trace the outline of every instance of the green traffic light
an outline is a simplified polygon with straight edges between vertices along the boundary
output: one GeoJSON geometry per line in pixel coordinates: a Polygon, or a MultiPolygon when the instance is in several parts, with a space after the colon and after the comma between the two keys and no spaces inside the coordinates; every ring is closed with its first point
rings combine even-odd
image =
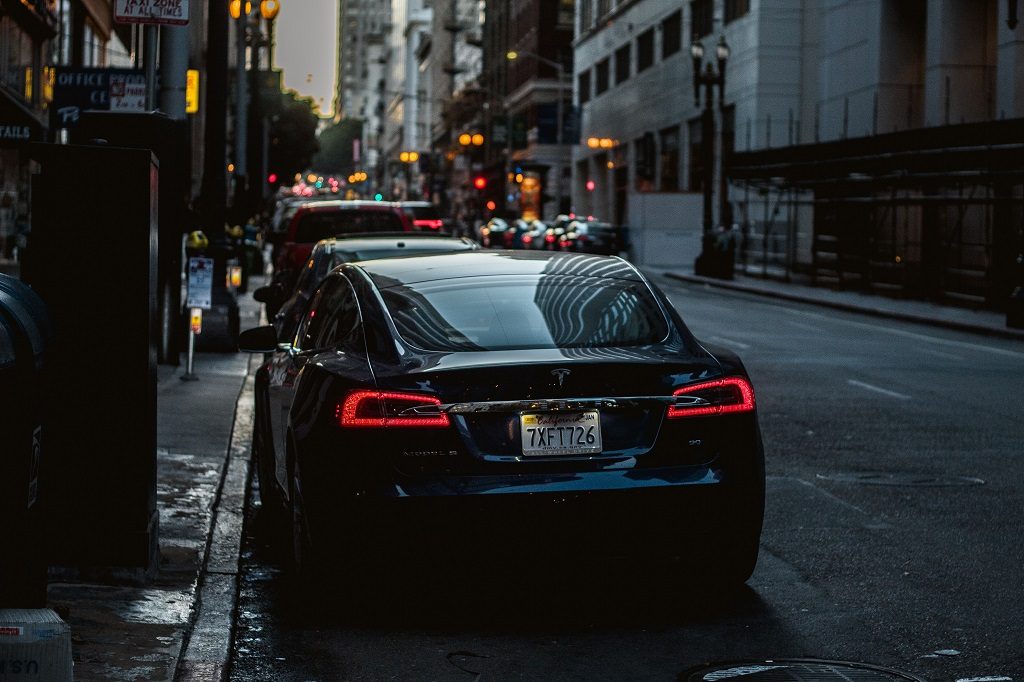
{"type": "Polygon", "coordinates": [[[374,196],[375,201],[382,201],[383,197],[384,196],[380,193],[376,193],[374,196]]]}

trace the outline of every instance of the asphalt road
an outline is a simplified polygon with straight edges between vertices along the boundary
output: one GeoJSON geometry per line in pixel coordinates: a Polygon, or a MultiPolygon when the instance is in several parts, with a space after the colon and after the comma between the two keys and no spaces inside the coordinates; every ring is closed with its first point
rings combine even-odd
{"type": "Polygon", "coordinates": [[[665,281],[661,283],[698,338],[734,350],[743,358],[754,381],[767,454],[767,506],[760,561],[746,591],[726,597],[677,579],[670,567],[581,566],[577,575],[552,575],[539,565],[537,575],[507,575],[470,567],[456,578],[428,571],[419,579],[373,586],[382,593],[374,612],[353,617],[326,608],[310,613],[294,608],[256,504],[249,508],[231,678],[237,680],[606,680],[671,680],[690,667],[713,661],[808,657],[856,661],[895,668],[932,680],[1024,679],[1024,411],[1019,389],[1024,385],[1024,346],[1016,343],[665,281]]]}

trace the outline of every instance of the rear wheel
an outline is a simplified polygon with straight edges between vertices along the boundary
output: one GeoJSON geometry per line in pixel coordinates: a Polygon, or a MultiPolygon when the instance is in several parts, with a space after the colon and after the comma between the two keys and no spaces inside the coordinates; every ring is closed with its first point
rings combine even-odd
{"type": "Polygon", "coordinates": [[[284,515],[285,506],[284,501],[276,481],[274,454],[271,450],[263,421],[267,413],[266,399],[260,397],[260,391],[256,391],[256,417],[253,431],[252,450],[257,472],[259,496],[263,513],[275,523],[279,523],[284,515]]]}

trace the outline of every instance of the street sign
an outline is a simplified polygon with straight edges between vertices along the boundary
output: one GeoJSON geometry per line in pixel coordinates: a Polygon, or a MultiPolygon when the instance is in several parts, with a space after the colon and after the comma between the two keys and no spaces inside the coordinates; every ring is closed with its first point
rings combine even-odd
{"type": "Polygon", "coordinates": [[[212,289],[214,266],[213,258],[201,257],[190,257],[188,261],[188,290],[186,307],[193,308],[210,309],[212,305],[212,289]]]}
{"type": "Polygon", "coordinates": [[[144,111],[146,99],[146,82],[121,74],[111,74],[109,86],[109,110],[114,111],[144,111]]]}
{"type": "Polygon", "coordinates": [[[121,23],[185,25],[189,23],[189,0],[115,0],[114,7],[114,21],[121,23]]]}
{"type": "MultiPolygon", "coordinates": [[[[114,109],[122,111],[144,111],[146,79],[142,70],[110,68],[72,67],[56,67],[53,101],[50,106],[53,128],[72,128],[77,124],[82,111],[108,111],[114,109]],[[144,94],[140,101],[138,93],[144,94]]],[[[160,85],[158,77],[156,87],[160,85]]]]}

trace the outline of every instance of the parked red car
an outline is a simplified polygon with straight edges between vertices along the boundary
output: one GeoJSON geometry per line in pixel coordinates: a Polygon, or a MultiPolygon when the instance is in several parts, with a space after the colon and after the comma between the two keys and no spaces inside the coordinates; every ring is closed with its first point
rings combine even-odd
{"type": "Polygon", "coordinates": [[[291,289],[298,272],[306,261],[317,241],[341,235],[356,233],[415,231],[413,220],[397,203],[355,200],[320,201],[301,206],[292,218],[275,262],[275,280],[282,282],[287,290],[291,289]]]}

